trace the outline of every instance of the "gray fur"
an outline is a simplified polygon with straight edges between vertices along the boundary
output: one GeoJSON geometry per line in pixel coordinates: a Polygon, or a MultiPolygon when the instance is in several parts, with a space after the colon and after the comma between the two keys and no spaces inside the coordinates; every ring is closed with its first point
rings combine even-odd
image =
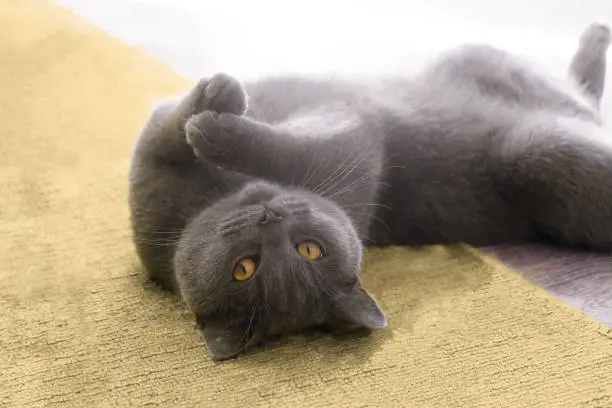
{"type": "Polygon", "coordinates": [[[244,85],[223,73],[203,80],[178,102],[168,102],[154,110],[135,147],[130,174],[130,204],[135,244],[149,277],[167,289],[178,291],[203,327],[212,358],[226,359],[271,337],[318,326],[384,328],[387,319],[359,282],[362,245],[414,245],[465,242],[476,245],[543,239],[559,244],[601,249],[612,248],[612,146],[601,128],[598,107],[604,88],[605,54],[610,42],[610,30],[595,23],[583,35],[566,80],[556,82],[509,53],[487,46],[465,46],[448,53],[414,78],[384,78],[360,82],[326,78],[269,78],[244,85]],[[256,255],[259,267],[254,277],[247,281],[231,281],[231,269],[237,259],[245,255],[256,255]],[[315,262],[298,257],[294,247],[302,239],[313,239],[322,244],[326,255],[315,262]]]}

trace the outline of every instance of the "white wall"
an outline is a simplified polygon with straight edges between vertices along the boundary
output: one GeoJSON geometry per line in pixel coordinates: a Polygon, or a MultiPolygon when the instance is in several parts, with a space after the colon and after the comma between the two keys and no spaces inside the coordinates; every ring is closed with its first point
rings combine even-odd
{"type": "Polygon", "coordinates": [[[124,41],[144,49],[156,58],[166,61],[179,73],[192,78],[215,71],[224,70],[240,76],[250,76],[265,72],[291,71],[348,70],[355,72],[368,72],[381,69],[395,69],[434,50],[468,41],[484,41],[545,59],[568,58],[583,27],[595,20],[612,22],[612,0],[412,0],[400,1],[384,0],[372,1],[323,0],[291,1],[260,0],[254,1],[224,0],[217,3],[206,0],[57,0],[124,41]]]}

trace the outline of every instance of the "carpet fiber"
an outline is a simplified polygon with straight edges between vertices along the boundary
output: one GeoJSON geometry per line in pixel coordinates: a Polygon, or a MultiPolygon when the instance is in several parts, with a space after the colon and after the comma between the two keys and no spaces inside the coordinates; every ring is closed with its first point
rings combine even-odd
{"type": "Polygon", "coordinates": [[[0,0],[0,351],[0,405],[14,407],[113,407],[117,406],[208,407],[473,407],[612,407],[612,332],[543,292],[516,273],[467,247],[392,248],[367,253],[363,281],[388,313],[389,328],[365,338],[294,338],[281,345],[224,363],[212,363],[189,314],[177,299],[145,286],[129,235],[126,195],[126,174],[131,146],[153,100],[190,85],[160,63],[119,42],[51,4],[26,0],[0,0]]]}

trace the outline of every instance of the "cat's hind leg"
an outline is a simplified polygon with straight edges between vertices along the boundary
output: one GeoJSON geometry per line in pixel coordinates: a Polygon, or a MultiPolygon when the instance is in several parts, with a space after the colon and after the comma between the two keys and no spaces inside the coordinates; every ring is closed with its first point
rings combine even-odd
{"type": "Polygon", "coordinates": [[[611,42],[612,36],[609,26],[597,23],[593,23],[582,34],[579,41],[579,47],[572,59],[569,70],[571,75],[584,90],[586,96],[593,100],[594,104],[598,107],[604,92],[606,71],[606,54],[611,42]]]}
{"type": "Polygon", "coordinates": [[[595,109],[589,101],[575,100],[576,89],[565,89],[535,65],[512,53],[487,45],[466,45],[448,53],[429,69],[427,81],[444,93],[449,86],[460,87],[464,94],[477,94],[479,98],[482,97],[531,111],[538,110],[554,110],[564,115],[573,116],[580,116],[597,121],[595,109]]]}
{"type": "Polygon", "coordinates": [[[500,163],[509,182],[503,185],[508,197],[525,217],[529,218],[540,235],[548,240],[564,245],[603,250],[612,250],[612,144],[602,128],[586,121],[573,118],[529,118],[516,127],[505,141],[502,149],[500,163]]]}

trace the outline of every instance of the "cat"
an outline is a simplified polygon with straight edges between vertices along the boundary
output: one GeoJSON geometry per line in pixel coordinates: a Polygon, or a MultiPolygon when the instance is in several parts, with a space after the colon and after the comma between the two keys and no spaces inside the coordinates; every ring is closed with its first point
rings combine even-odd
{"type": "Polygon", "coordinates": [[[227,360],[268,339],[311,328],[379,330],[387,326],[387,317],[359,281],[362,250],[368,246],[441,244],[462,242],[477,246],[536,240],[603,250],[612,248],[612,145],[602,125],[599,108],[605,82],[606,53],[612,37],[607,26],[593,23],[584,32],[566,78],[554,80],[510,53],[488,45],[463,45],[445,53],[417,75],[352,80],[319,76],[290,76],[265,78],[244,84],[223,72],[201,80],[185,96],[157,105],[141,131],[133,150],[129,176],[131,221],[136,250],[150,278],[169,291],[178,292],[193,314],[204,335],[212,359],[227,360]]]}

